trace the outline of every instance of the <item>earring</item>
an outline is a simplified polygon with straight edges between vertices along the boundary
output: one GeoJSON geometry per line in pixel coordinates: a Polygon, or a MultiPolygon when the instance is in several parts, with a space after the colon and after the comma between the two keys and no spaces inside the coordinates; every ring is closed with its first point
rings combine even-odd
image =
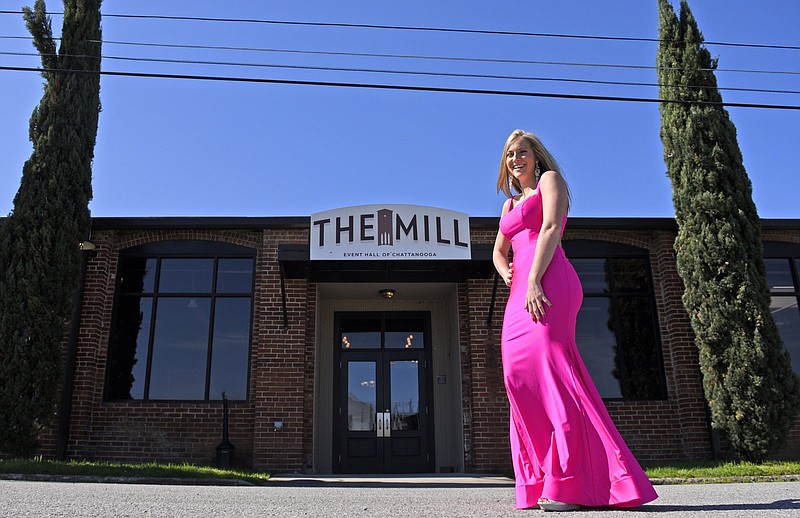
{"type": "Polygon", "coordinates": [[[539,162],[537,160],[534,173],[537,180],[538,181],[542,174],[539,162]]]}

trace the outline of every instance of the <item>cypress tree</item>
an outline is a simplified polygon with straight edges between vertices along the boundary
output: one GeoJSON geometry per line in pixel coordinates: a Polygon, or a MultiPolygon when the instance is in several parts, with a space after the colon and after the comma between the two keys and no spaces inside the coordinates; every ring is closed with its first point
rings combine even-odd
{"type": "Polygon", "coordinates": [[[65,0],[61,42],[58,50],[44,1],[37,0],[33,8],[24,8],[23,15],[43,64],[44,88],[43,97],[31,116],[29,132],[34,151],[23,167],[20,187],[15,197],[13,209],[0,230],[0,400],[0,449],[19,455],[29,455],[36,446],[41,429],[52,421],[55,410],[55,400],[62,373],[61,347],[74,293],[78,286],[81,260],[78,243],[86,239],[90,228],[91,170],[100,107],[99,80],[101,41],[100,0],[65,0]]]}
{"type": "Polygon", "coordinates": [[[659,46],[657,59],[661,99],[674,102],[660,103],[661,137],[664,147],[664,156],[673,190],[673,202],[679,230],[675,243],[678,270],[685,287],[683,302],[688,312],[698,347],[705,394],[711,410],[712,426],[723,432],[738,459],[759,462],[782,444],[800,408],[800,385],[770,312],[770,295],[766,280],[759,218],[752,197],[751,183],[744,168],[734,126],[722,105],[714,74],[717,64],[703,44],[703,38],[686,0],[681,1],[679,19],[668,0],[659,0],[659,46]]]}

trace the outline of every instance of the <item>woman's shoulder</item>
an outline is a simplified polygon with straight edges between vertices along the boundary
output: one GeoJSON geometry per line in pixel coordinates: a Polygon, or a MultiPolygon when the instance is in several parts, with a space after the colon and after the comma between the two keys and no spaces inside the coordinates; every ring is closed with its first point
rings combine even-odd
{"type": "Polygon", "coordinates": [[[542,187],[554,186],[559,187],[566,187],[566,182],[563,176],[560,172],[553,170],[547,170],[540,175],[537,186],[537,191],[542,187]]]}
{"type": "Polygon", "coordinates": [[[560,172],[555,170],[550,169],[541,173],[539,177],[539,182],[547,178],[552,180],[556,180],[560,179],[563,180],[563,176],[560,172]]]}
{"type": "Polygon", "coordinates": [[[537,186],[537,190],[542,198],[547,198],[566,199],[567,211],[571,202],[571,196],[569,187],[563,175],[559,171],[549,170],[542,173],[537,186]]]}

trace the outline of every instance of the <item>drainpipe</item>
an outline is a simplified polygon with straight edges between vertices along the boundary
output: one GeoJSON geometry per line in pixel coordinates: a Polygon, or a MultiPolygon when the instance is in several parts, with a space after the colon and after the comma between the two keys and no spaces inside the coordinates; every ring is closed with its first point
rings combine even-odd
{"type": "Polygon", "coordinates": [[[488,312],[487,322],[486,323],[487,327],[490,331],[493,330],[493,318],[497,292],[499,277],[499,275],[496,271],[494,275],[492,294],[488,312]]]}
{"type": "Polygon", "coordinates": [[[87,240],[80,243],[81,257],[80,276],[78,288],[73,297],[73,309],[68,333],[67,348],[64,369],[64,378],[58,414],[59,418],[57,440],[57,459],[65,459],[67,448],[71,415],[73,390],[77,350],[79,338],[80,322],[85,285],[86,273],[89,257],[96,255],[94,244],[87,240]]]}
{"type": "Polygon", "coordinates": [[[283,262],[279,262],[280,285],[281,291],[282,302],[283,316],[283,327],[284,331],[288,331],[289,325],[287,303],[285,284],[285,271],[283,262]]]}

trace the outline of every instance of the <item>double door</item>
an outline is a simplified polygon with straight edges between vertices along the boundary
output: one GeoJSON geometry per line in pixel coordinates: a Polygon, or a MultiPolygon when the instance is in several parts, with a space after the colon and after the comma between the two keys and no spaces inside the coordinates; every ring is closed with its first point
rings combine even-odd
{"type": "Polygon", "coordinates": [[[408,312],[386,313],[336,313],[335,320],[337,353],[335,359],[337,370],[334,398],[334,471],[341,473],[420,473],[433,471],[432,438],[432,409],[428,392],[429,388],[430,322],[429,313],[408,312]]]}

